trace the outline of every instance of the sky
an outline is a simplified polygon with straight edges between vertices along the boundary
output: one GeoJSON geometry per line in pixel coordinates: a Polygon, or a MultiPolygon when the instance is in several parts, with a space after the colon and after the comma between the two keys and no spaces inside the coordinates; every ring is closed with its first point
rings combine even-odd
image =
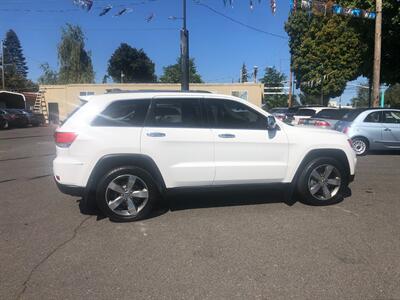
{"type": "MultiPolygon", "coordinates": [[[[80,25],[85,33],[86,41],[86,49],[91,51],[92,59],[96,76],[96,82],[101,82],[103,77],[107,72],[107,63],[114,50],[122,43],[127,43],[134,47],[143,49],[155,64],[158,77],[162,74],[163,67],[175,63],[180,51],[180,30],[182,23],[180,19],[170,21],[169,16],[182,17],[182,0],[95,0],[92,9],[88,12],[74,5],[72,0],[0,0],[0,37],[4,36],[7,30],[13,29],[20,39],[29,69],[28,77],[34,81],[41,75],[40,64],[47,62],[52,68],[57,69],[57,45],[60,40],[60,29],[67,23],[80,25]],[[99,14],[106,5],[113,5],[113,10],[102,18],[99,14]],[[119,17],[113,16],[124,7],[133,11],[119,17]],[[154,13],[153,21],[147,22],[146,18],[154,13]]],[[[187,23],[190,45],[189,49],[190,57],[194,57],[198,71],[205,82],[230,82],[239,80],[241,65],[245,63],[250,74],[254,66],[259,66],[259,78],[266,67],[273,66],[288,76],[289,70],[289,52],[287,35],[283,27],[289,13],[289,0],[277,0],[277,9],[274,16],[271,11],[270,0],[253,0],[254,7],[250,10],[249,0],[233,0],[233,8],[229,5],[225,6],[223,0],[187,0],[187,23]],[[249,26],[250,28],[228,19],[228,17],[249,26]],[[199,5],[197,2],[208,6],[199,5]]],[[[354,88],[349,87],[342,98],[345,103],[354,93],[354,88]]]]}

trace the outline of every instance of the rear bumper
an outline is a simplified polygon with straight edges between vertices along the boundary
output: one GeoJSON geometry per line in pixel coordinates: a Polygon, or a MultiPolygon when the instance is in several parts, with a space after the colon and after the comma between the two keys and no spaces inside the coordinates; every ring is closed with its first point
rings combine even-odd
{"type": "Polygon", "coordinates": [[[84,187],[75,186],[71,185],[67,185],[59,183],[56,179],[55,181],[57,186],[60,191],[65,194],[73,196],[78,196],[83,197],[85,189],[84,187]]]}

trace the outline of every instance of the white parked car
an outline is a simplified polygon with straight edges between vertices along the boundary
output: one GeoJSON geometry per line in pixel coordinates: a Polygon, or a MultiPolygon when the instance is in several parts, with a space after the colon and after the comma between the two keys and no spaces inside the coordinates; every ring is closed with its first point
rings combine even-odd
{"type": "Polygon", "coordinates": [[[304,202],[314,205],[334,204],[341,200],[345,189],[353,179],[355,172],[356,156],[346,136],[341,132],[294,127],[279,121],[260,108],[236,97],[208,93],[158,92],[130,92],[90,96],[85,104],[64,122],[55,133],[57,156],[53,163],[54,175],[57,185],[62,192],[73,195],[95,192],[97,206],[110,218],[118,220],[136,220],[147,216],[156,200],[168,191],[180,188],[203,188],[255,184],[277,184],[286,188],[287,193],[296,192],[304,202]]]}
{"type": "Polygon", "coordinates": [[[319,107],[308,107],[300,108],[294,115],[291,124],[293,125],[297,125],[301,124],[307,119],[312,118],[318,113],[323,110],[333,109],[332,110],[336,109],[337,108],[321,107],[323,106],[319,107]]]}

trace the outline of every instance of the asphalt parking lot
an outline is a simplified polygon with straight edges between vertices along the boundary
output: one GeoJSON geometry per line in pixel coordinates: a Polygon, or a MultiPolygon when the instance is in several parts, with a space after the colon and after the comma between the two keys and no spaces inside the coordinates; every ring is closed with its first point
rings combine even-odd
{"type": "Polygon", "coordinates": [[[169,199],[168,209],[159,209],[152,218],[134,223],[115,223],[94,214],[85,214],[80,211],[79,198],[63,195],[57,189],[52,178],[51,164],[55,151],[52,139],[53,127],[17,129],[0,132],[0,299],[112,299],[369,299],[400,299],[400,153],[374,154],[360,158],[355,181],[351,186],[352,195],[337,205],[326,207],[310,207],[297,202],[292,205],[285,204],[279,192],[249,191],[209,194],[182,195],[169,199]]]}

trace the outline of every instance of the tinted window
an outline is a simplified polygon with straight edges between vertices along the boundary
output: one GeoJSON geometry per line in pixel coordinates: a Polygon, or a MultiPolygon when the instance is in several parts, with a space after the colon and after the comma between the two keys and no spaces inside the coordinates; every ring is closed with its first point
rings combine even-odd
{"type": "Polygon", "coordinates": [[[354,119],[362,112],[366,110],[364,109],[354,109],[356,110],[352,110],[348,112],[343,116],[342,120],[345,121],[350,122],[354,121],[354,119]]]}
{"type": "Polygon", "coordinates": [[[139,126],[143,126],[144,120],[145,119],[150,102],[150,100],[119,100],[121,101],[116,101],[109,105],[92,123],[93,126],[105,126],[120,127],[139,126]]]}
{"type": "Polygon", "coordinates": [[[314,109],[299,109],[297,113],[295,113],[295,116],[311,116],[311,117],[315,115],[315,113],[316,113],[314,109]]]}
{"type": "Polygon", "coordinates": [[[205,102],[207,114],[210,125],[214,128],[248,129],[257,129],[266,130],[266,118],[249,107],[243,104],[239,103],[235,101],[223,100],[206,100],[205,102]]]}
{"type": "Polygon", "coordinates": [[[400,123],[400,112],[398,111],[385,111],[383,112],[384,116],[384,123],[400,123]]]}
{"type": "Polygon", "coordinates": [[[364,122],[373,123],[377,123],[381,122],[381,113],[380,111],[376,111],[374,112],[373,112],[367,115],[367,116],[364,121],[364,122]]]}
{"type": "Polygon", "coordinates": [[[316,114],[315,114],[314,118],[320,118],[336,120],[340,120],[348,111],[349,110],[337,109],[324,109],[322,110],[316,114]]]}
{"type": "Polygon", "coordinates": [[[153,101],[151,112],[148,121],[146,125],[156,127],[175,127],[198,128],[202,127],[202,119],[200,101],[197,99],[159,99],[153,101]]]}
{"type": "Polygon", "coordinates": [[[273,108],[275,109],[271,109],[271,113],[285,113],[289,110],[288,109],[284,108],[273,108]]]}

